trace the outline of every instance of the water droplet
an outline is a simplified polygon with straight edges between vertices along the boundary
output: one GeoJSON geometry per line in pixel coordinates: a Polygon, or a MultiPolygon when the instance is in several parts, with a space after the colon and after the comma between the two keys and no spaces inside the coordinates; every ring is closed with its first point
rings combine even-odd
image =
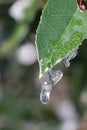
{"type": "Polygon", "coordinates": [[[48,72],[49,76],[49,84],[50,84],[54,85],[62,79],[63,75],[63,74],[60,70],[58,71],[49,70],[48,72]]]}
{"type": "Polygon", "coordinates": [[[43,104],[47,104],[49,102],[51,90],[52,88],[52,84],[51,86],[48,82],[44,82],[42,86],[42,89],[40,95],[40,99],[42,103],[43,104]]]}

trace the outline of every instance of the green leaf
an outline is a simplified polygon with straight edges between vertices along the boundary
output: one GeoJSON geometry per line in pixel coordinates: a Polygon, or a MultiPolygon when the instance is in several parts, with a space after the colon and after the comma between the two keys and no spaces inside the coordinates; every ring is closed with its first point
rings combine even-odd
{"type": "Polygon", "coordinates": [[[38,54],[39,63],[40,67],[40,76],[44,74],[50,66],[52,68],[54,65],[58,63],[63,59],[68,56],[71,52],[79,47],[80,44],[81,46],[82,41],[87,38],[87,11],[85,11],[83,12],[78,9],[77,6],[76,0],[48,0],[46,5],[42,13],[42,14],[39,26],[37,30],[36,42],[38,54]]]}

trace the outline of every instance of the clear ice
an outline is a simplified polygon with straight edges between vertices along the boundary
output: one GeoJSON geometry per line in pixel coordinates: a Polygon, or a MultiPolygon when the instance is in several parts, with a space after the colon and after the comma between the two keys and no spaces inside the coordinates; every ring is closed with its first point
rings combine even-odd
{"type": "Polygon", "coordinates": [[[50,69],[48,72],[49,76],[49,81],[48,82],[44,82],[42,86],[42,89],[40,95],[40,99],[42,103],[43,104],[47,104],[49,102],[50,96],[51,91],[53,86],[54,85],[61,80],[62,76],[63,78],[63,73],[60,71],[54,71],[50,69]]]}
{"type": "Polygon", "coordinates": [[[70,60],[76,57],[78,53],[77,50],[74,50],[67,58],[63,59],[63,62],[67,68],[68,67],[70,66],[70,60]]]}
{"type": "MultiPolygon", "coordinates": [[[[49,102],[50,96],[51,91],[53,86],[54,85],[62,79],[63,75],[63,74],[59,69],[58,71],[54,71],[50,69],[48,70],[49,80],[48,82],[44,82],[42,85],[42,89],[40,95],[40,99],[42,103],[43,104],[47,104],[49,102]]],[[[70,66],[70,60],[76,57],[78,53],[76,49],[75,51],[72,52],[67,58],[63,59],[63,62],[67,68],[68,67],[70,66]]]]}
{"type": "Polygon", "coordinates": [[[54,85],[62,79],[63,75],[63,74],[60,70],[58,71],[49,70],[48,72],[49,76],[49,84],[54,85]]]}
{"type": "Polygon", "coordinates": [[[42,103],[43,104],[47,104],[49,102],[51,90],[52,88],[52,84],[51,86],[48,82],[44,82],[42,86],[42,89],[40,95],[40,100],[42,103]]]}

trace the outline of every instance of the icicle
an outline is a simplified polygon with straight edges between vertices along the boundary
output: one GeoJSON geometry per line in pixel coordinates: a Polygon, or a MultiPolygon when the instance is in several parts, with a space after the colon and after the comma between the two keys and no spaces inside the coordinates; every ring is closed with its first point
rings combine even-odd
{"type": "Polygon", "coordinates": [[[63,75],[63,74],[60,70],[58,71],[54,71],[50,69],[48,72],[49,76],[49,84],[50,84],[54,85],[62,79],[63,75]]]}
{"type": "Polygon", "coordinates": [[[43,104],[47,104],[48,103],[50,99],[50,95],[53,85],[54,85],[58,82],[60,81],[63,76],[63,73],[60,71],[54,71],[50,69],[48,72],[49,76],[49,81],[48,82],[44,82],[42,86],[42,89],[40,95],[40,99],[42,103],[43,104]]]}
{"type": "Polygon", "coordinates": [[[51,90],[52,88],[52,84],[51,86],[48,82],[44,82],[42,86],[42,89],[40,95],[40,99],[42,103],[43,104],[47,104],[49,102],[51,90]]]}
{"type": "MultiPolygon", "coordinates": [[[[49,80],[48,82],[44,82],[42,86],[42,89],[40,95],[40,99],[42,103],[43,104],[47,104],[49,102],[50,96],[51,91],[53,86],[54,85],[59,82],[62,78],[63,77],[63,73],[60,71],[62,70],[54,71],[50,69],[48,70],[49,80]]],[[[67,58],[63,59],[63,62],[67,68],[68,67],[70,66],[70,60],[76,57],[78,53],[76,49],[75,51],[72,52],[67,58]]]]}
{"type": "Polygon", "coordinates": [[[76,57],[78,53],[76,49],[75,51],[72,52],[67,58],[63,59],[63,62],[67,68],[68,67],[70,66],[70,60],[76,57]]]}

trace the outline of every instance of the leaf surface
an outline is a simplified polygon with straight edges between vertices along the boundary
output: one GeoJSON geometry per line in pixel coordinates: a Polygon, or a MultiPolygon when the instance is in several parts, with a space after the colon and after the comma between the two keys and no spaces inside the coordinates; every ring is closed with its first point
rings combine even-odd
{"type": "Polygon", "coordinates": [[[48,0],[44,9],[42,13],[41,19],[37,30],[36,39],[36,43],[37,47],[38,55],[40,70],[40,76],[44,74],[50,66],[51,69],[55,64],[59,63],[62,59],[66,58],[71,52],[79,47],[80,44],[81,46],[82,41],[87,38],[87,11],[83,11],[83,12],[78,9],[76,2],[76,0],[48,0]]]}

